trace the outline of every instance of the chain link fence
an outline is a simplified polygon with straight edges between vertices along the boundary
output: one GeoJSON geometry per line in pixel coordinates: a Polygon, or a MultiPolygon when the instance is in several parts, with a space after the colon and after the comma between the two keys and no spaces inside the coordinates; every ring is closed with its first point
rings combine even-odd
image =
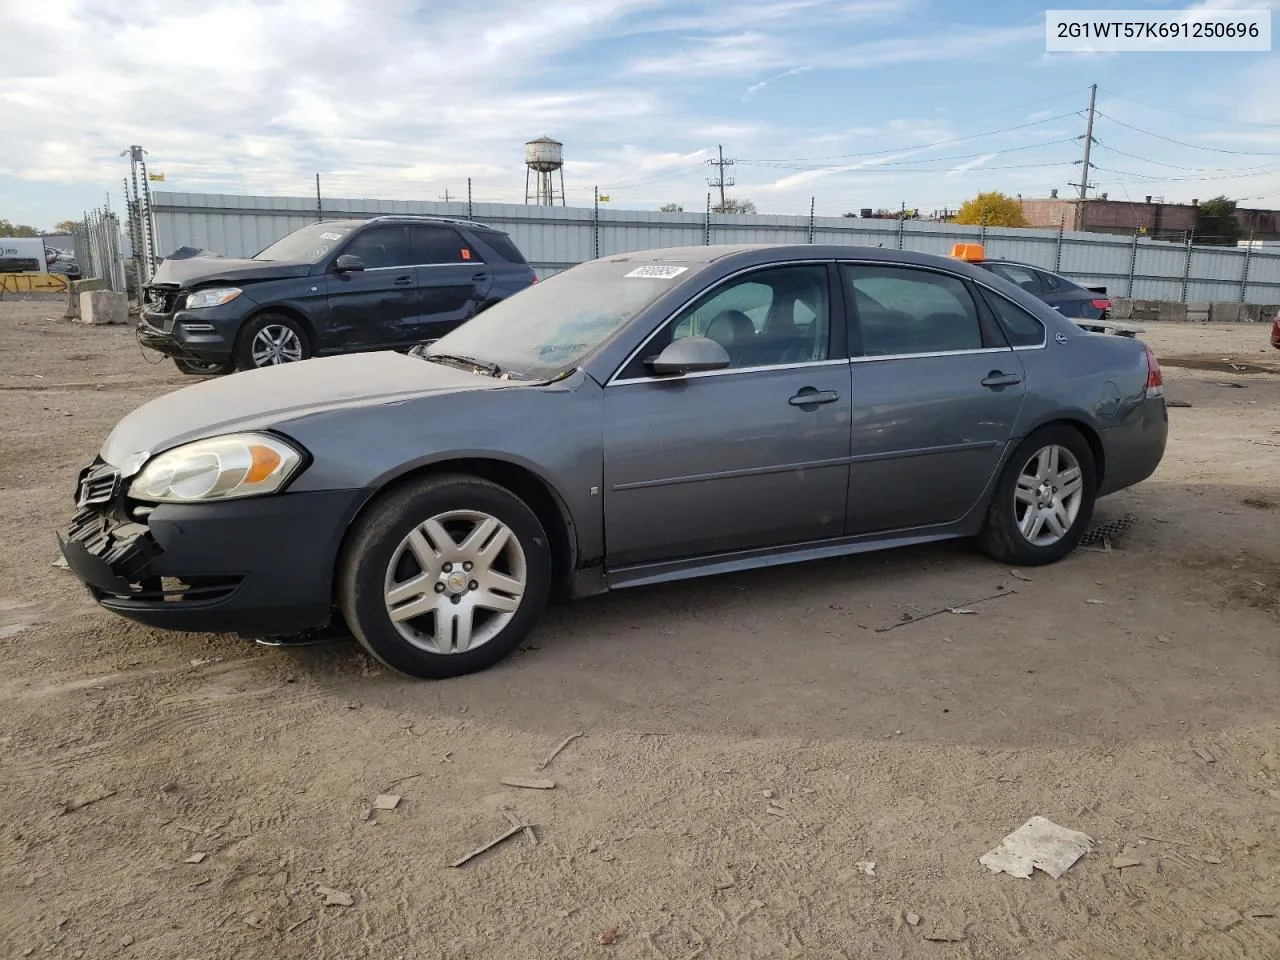
{"type": "Polygon", "coordinates": [[[81,269],[82,279],[103,279],[114,292],[126,292],[126,279],[121,246],[121,224],[116,214],[106,208],[99,208],[85,213],[72,232],[72,236],[77,262],[81,269]]]}

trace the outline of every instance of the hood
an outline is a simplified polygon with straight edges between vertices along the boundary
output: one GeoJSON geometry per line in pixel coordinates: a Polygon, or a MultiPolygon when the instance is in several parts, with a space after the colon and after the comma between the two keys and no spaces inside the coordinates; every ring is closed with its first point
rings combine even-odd
{"type": "Polygon", "coordinates": [[[261,261],[237,259],[215,256],[195,256],[181,259],[166,259],[159,266],[151,283],[156,284],[175,284],[181,287],[188,287],[198,283],[220,281],[239,282],[291,278],[308,276],[313,267],[312,263],[291,261],[261,261]]]}
{"type": "Polygon", "coordinates": [[[192,385],[150,401],[123,417],[102,446],[101,457],[128,476],[136,472],[150,456],[188,441],[226,433],[271,428],[312,414],[349,406],[369,406],[443,393],[524,386],[529,382],[499,379],[393,352],[377,352],[314,359],[263,369],[237,373],[192,385]]]}

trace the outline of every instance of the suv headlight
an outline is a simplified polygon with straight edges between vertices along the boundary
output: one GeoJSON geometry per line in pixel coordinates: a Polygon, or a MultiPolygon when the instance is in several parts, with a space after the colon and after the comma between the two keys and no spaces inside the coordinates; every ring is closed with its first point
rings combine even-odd
{"type": "Polygon", "coordinates": [[[245,433],[211,438],[186,444],[160,454],[148,462],[130,485],[128,494],[131,498],[147,502],[186,503],[242,498],[268,494],[278,491],[298,470],[304,460],[301,452],[281,439],[267,434],[245,433]]]}
{"type": "Polygon", "coordinates": [[[240,288],[230,287],[215,287],[193,292],[187,295],[185,306],[188,309],[194,309],[221,305],[233,300],[243,292],[240,288]]]}

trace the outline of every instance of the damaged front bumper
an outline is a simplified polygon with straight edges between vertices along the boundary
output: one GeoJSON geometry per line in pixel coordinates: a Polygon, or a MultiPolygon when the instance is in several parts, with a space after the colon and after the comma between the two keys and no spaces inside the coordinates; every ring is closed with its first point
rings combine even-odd
{"type": "Polygon", "coordinates": [[[217,503],[144,505],[128,500],[119,471],[100,460],[81,473],[77,491],[77,513],[58,543],[69,568],[101,606],[117,614],[157,628],[199,632],[230,632],[252,637],[295,634],[327,625],[331,621],[334,565],[343,534],[359,500],[357,491],[316,491],[217,503]]]}

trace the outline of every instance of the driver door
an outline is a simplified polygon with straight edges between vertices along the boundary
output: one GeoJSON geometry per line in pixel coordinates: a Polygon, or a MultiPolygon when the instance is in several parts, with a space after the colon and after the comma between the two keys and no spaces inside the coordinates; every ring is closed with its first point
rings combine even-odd
{"type": "Polygon", "coordinates": [[[420,311],[420,300],[414,256],[408,226],[387,224],[370,227],[359,232],[337,253],[359,257],[365,268],[359,271],[335,272],[332,267],[325,278],[330,316],[328,345],[339,350],[385,347],[410,340],[420,311]]]}
{"type": "Polygon", "coordinates": [[[841,323],[832,324],[829,267],[812,262],[761,269],[724,282],[665,324],[605,388],[604,460],[606,556],[610,569],[834,537],[842,534],[849,474],[850,418],[850,376],[841,323]],[[670,377],[653,376],[643,363],[677,337],[706,336],[721,342],[732,360],[728,369],[670,377]],[[805,358],[796,363],[796,343],[760,335],[767,322],[778,322],[776,304],[793,303],[794,321],[809,332],[805,358]]]}

